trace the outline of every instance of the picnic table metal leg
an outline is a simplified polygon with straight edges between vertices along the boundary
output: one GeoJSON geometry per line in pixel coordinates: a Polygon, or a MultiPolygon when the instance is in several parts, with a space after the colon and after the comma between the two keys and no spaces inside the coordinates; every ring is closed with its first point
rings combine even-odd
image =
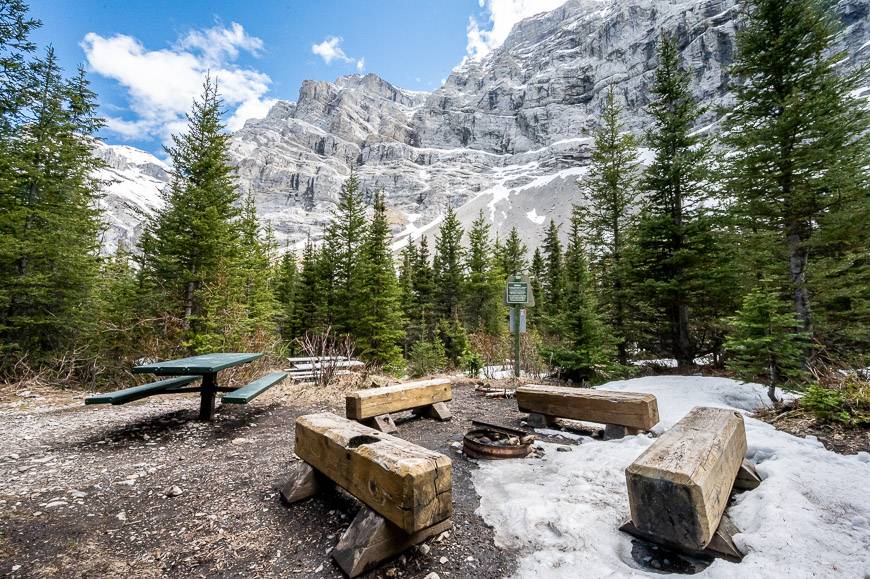
{"type": "Polygon", "coordinates": [[[211,421],[214,415],[215,407],[215,401],[217,389],[216,378],[216,374],[204,374],[202,378],[201,391],[201,400],[199,418],[200,420],[211,421]]]}

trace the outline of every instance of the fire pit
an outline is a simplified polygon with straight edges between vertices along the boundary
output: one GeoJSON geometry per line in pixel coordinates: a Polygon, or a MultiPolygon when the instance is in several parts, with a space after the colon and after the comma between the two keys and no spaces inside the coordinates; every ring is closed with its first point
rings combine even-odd
{"type": "Polygon", "coordinates": [[[527,456],[531,449],[531,444],[535,440],[535,436],[525,431],[477,421],[472,421],[474,428],[464,435],[463,450],[466,455],[473,458],[488,459],[497,459],[520,458],[527,456]]]}

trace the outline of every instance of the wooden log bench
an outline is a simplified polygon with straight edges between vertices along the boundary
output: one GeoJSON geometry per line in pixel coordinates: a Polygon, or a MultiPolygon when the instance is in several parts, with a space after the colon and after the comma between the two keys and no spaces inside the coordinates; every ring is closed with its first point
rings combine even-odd
{"type": "Polygon", "coordinates": [[[396,412],[411,410],[418,415],[443,421],[449,420],[453,417],[445,403],[453,398],[451,382],[446,379],[431,379],[357,391],[346,396],[346,417],[357,421],[387,433],[393,433],[398,430],[390,414],[396,412]]]}
{"type": "Polygon", "coordinates": [[[409,548],[452,527],[452,462],[446,456],[331,413],[300,416],[296,421],[296,453],[303,462],[297,462],[280,490],[283,500],[289,504],[311,497],[330,485],[337,485],[362,502],[364,506],[340,539],[332,554],[339,566],[352,578],[409,548]]]}
{"type": "Polygon", "coordinates": [[[530,414],[526,421],[530,426],[539,428],[554,425],[557,418],[571,419],[605,424],[604,439],[610,439],[649,430],[659,421],[659,417],[656,398],[651,394],[543,385],[528,385],[516,388],[516,397],[519,409],[530,414]]]}
{"type": "Polygon", "coordinates": [[[221,399],[223,404],[246,404],[270,388],[286,379],[288,374],[285,372],[272,372],[252,382],[245,386],[223,395],[221,399]]]}
{"type": "Polygon", "coordinates": [[[753,488],[761,482],[752,465],[744,459],[747,447],[743,418],[739,412],[720,408],[696,407],[658,439],[625,470],[631,518],[620,529],[633,535],[691,555],[719,556],[737,562],[743,557],[731,538],[737,529],[724,514],[733,488],[753,488]]]}
{"type": "Polygon", "coordinates": [[[114,392],[97,394],[85,398],[85,405],[104,404],[119,405],[138,400],[159,394],[166,394],[184,392],[183,387],[201,379],[201,376],[178,376],[147,384],[133,387],[114,392]]]}

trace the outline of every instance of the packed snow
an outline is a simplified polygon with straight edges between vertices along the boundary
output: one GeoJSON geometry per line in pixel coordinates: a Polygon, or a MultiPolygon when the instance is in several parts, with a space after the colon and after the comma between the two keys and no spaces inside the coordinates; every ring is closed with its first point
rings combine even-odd
{"type": "MultiPolygon", "coordinates": [[[[739,565],[718,559],[696,576],[721,578],[776,577],[802,578],[839,577],[857,578],[870,576],[870,453],[843,456],[826,450],[814,437],[797,438],[750,416],[753,410],[768,403],[764,386],[711,377],[666,376],[607,383],[600,388],[656,394],[661,420],[653,432],[663,433],[695,406],[731,407],[744,413],[748,445],[747,457],[755,463],[763,482],[757,489],[738,494],[728,513],[742,533],[735,536],[736,545],[747,555],[739,565]]],[[[503,461],[481,461],[472,478],[482,501],[477,512],[494,528],[497,545],[523,552],[516,576],[535,578],[615,577],[624,578],[656,577],[662,575],[637,563],[632,556],[632,538],[617,529],[629,513],[624,469],[655,440],[645,434],[612,441],[602,441],[586,437],[570,452],[554,452],[558,445],[539,442],[546,450],[544,458],[503,461]]]]}

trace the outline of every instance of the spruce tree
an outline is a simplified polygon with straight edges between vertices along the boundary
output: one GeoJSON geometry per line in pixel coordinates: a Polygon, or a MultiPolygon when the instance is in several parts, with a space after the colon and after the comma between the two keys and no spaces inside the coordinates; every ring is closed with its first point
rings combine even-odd
{"type": "Polygon", "coordinates": [[[278,303],[278,315],[277,319],[279,332],[283,340],[288,343],[297,337],[294,325],[296,300],[296,295],[299,283],[299,274],[295,254],[290,248],[286,248],[275,269],[275,297],[278,303]]]}
{"type": "Polygon", "coordinates": [[[363,299],[357,302],[360,306],[356,313],[358,317],[355,336],[360,354],[365,360],[379,364],[394,372],[403,365],[401,344],[405,338],[400,289],[396,280],[395,267],[389,245],[391,237],[386,215],[383,191],[375,193],[373,218],[366,231],[366,235],[361,251],[361,286],[363,299]]]}
{"type": "Polygon", "coordinates": [[[468,274],[463,293],[463,320],[471,332],[482,332],[492,335],[501,333],[504,318],[503,295],[504,276],[497,266],[490,239],[490,226],[481,209],[479,216],[473,223],[468,235],[469,244],[466,256],[466,269],[468,274]]]}
{"type": "MultiPolygon", "coordinates": [[[[833,276],[850,269],[837,267],[837,248],[814,248],[815,242],[826,237],[820,228],[831,224],[830,218],[846,207],[858,212],[867,202],[870,129],[870,113],[856,91],[866,80],[866,66],[850,77],[839,72],[846,55],[830,50],[839,25],[831,6],[819,0],[750,0],[745,9],[746,25],[736,34],[737,58],[730,72],[741,81],[735,88],[736,102],[725,122],[725,145],[731,149],[728,191],[736,200],[734,212],[750,221],[754,228],[776,232],[780,246],[773,254],[779,256],[777,276],[786,275],[795,310],[804,331],[814,333],[813,303],[817,302],[810,280],[814,278],[820,281],[819,289],[834,289],[825,283],[825,275],[815,276],[814,252],[834,258],[825,265],[833,276]]],[[[857,292],[849,290],[858,311],[866,307],[866,292],[862,298],[858,287],[857,292]]],[[[847,249],[841,256],[845,263],[854,262],[855,254],[847,249]]],[[[840,305],[851,310],[853,301],[847,297],[840,305]]]]}
{"type": "Polygon", "coordinates": [[[270,226],[264,230],[260,225],[253,196],[249,194],[245,200],[239,222],[240,236],[240,245],[238,257],[234,265],[238,271],[246,315],[247,333],[252,336],[257,335],[265,336],[274,334],[277,330],[276,322],[279,318],[280,306],[275,293],[275,281],[273,277],[273,264],[276,245],[270,226]]]}
{"type": "Polygon", "coordinates": [[[404,356],[408,356],[414,343],[422,338],[423,332],[420,320],[420,309],[415,288],[415,280],[417,260],[417,247],[412,240],[409,240],[408,245],[402,250],[398,281],[401,297],[401,308],[406,323],[405,327],[404,356]]]}
{"type": "MultiPolygon", "coordinates": [[[[32,101],[29,89],[32,81],[28,59],[35,50],[37,45],[30,39],[30,34],[42,25],[40,21],[29,17],[27,5],[21,0],[5,0],[0,5],[0,148],[8,145],[7,139],[13,137],[17,124],[23,120],[21,115],[32,101]]],[[[5,163],[8,159],[4,154],[0,159],[0,163],[5,163]]]]}
{"type": "Polygon", "coordinates": [[[303,250],[294,299],[292,328],[289,333],[294,339],[302,336],[307,333],[317,334],[325,331],[328,325],[327,314],[327,296],[323,286],[321,251],[314,244],[309,237],[303,250]]]}
{"type": "Polygon", "coordinates": [[[328,258],[322,262],[322,281],[327,287],[328,318],[335,332],[339,334],[353,335],[356,331],[357,314],[356,310],[364,298],[362,285],[361,256],[362,248],[366,233],[366,220],[362,194],[356,174],[352,172],[343,185],[327,231],[324,243],[324,251],[328,258]]]}
{"type": "Polygon", "coordinates": [[[172,183],[163,193],[164,205],[147,223],[140,241],[140,249],[144,278],[153,290],[153,303],[156,311],[179,319],[191,344],[206,331],[202,291],[206,284],[228,283],[232,268],[229,262],[239,256],[240,237],[237,221],[240,215],[239,200],[228,152],[228,138],[221,120],[222,106],[216,82],[207,76],[200,97],[194,101],[191,112],[187,115],[188,129],[185,133],[173,136],[173,145],[165,148],[172,162],[172,183]]]}
{"type": "Polygon", "coordinates": [[[556,320],[565,307],[564,299],[565,289],[565,277],[562,246],[559,236],[558,226],[551,220],[544,237],[543,246],[544,269],[541,289],[543,297],[542,301],[541,314],[547,330],[553,332],[558,324],[556,320]]]}
{"type": "MultiPolygon", "coordinates": [[[[2,160],[0,164],[0,332],[0,352],[7,363],[25,353],[38,364],[53,353],[68,346],[76,336],[87,330],[93,320],[88,303],[98,270],[98,236],[100,225],[97,205],[100,183],[92,176],[101,163],[93,156],[93,135],[103,124],[95,113],[95,97],[82,70],[71,80],[64,79],[53,50],[49,49],[44,56],[28,64],[28,83],[3,96],[4,100],[15,101],[17,110],[3,110],[4,122],[12,123],[10,131],[2,136],[2,160]]],[[[26,43],[26,26],[19,26],[16,30],[0,32],[0,38],[8,35],[25,34],[21,41],[26,43]]],[[[14,65],[25,66],[21,60],[14,65]]]]}
{"type": "Polygon", "coordinates": [[[771,289],[768,281],[759,284],[744,297],[742,307],[730,321],[733,329],[724,346],[731,356],[726,366],[744,380],[756,380],[763,376],[768,382],[768,397],[776,403],[775,388],[787,381],[799,380],[803,377],[802,356],[806,334],[802,332],[800,320],[780,298],[776,291],[771,289]]]}
{"type": "Polygon", "coordinates": [[[527,324],[534,327],[538,328],[540,319],[544,310],[545,302],[543,294],[542,286],[545,273],[545,263],[539,247],[536,247],[533,256],[529,270],[530,278],[530,285],[535,302],[534,306],[528,309],[527,314],[527,324]]]}
{"type": "Polygon", "coordinates": [[[608,92],[601,123],[594,136],[595,142],[588,174],[580,184],[586,203],[581,212],[575,207],[574,212],[582,217],[592,257],[593,267],[597,281],[599,301],[617,344],[619,362],[624,365],[628,362],[627,343],[630,338],[627,289],[630,283],[625,258],[628,233],[636,224],[636,207],[639,202],[637,145],[632,134],[621,132],[620,116],[621,110],[615,100],[612,85],[608,92]]]}
{"type": "Polygon", "coordinates": [[[673,355],[681,367],[692,364],[696,348],[690,333],[690,312],[691,291],[703,285],[699,280],[704,271],[699,259],[703,252],[703,237],[709,234],[709,225],[703,217],[703,205],[709,185],[706,159],[708,148],[691,130],[702,111],[690,92],[690,73],[680,65],[675,38],[664,33],[659,50],[659,62],[652,91],[654,99],[647,110],[652,119],[652,126],[645,137],[655,156],[644,176],[642,185],[647,197],[638,222],[636,261],[632,266],[634,279],[643,284],[639,295],[648,297],[653,326],[662,328],[660,336],[664,352],[673,355]]]}
{"type": "Polygon", "coordinates": [[[436,315],[442,319],[458,319],[462,289],[464,285],[463,257],[464,251],[461,242],[463,231],[455,212],[452,207],[448,207],[447,212],[438,233],[433,264],[434,278],[434,302],[436,315]]]}
{"type": "Polygon", "coordinates": [[[435,336],[436,317],[435,310],[435,279],[429,251],[427,238],[423,236],[420,241],[419,249],[416,253],[416,259],[414,267],[414,288],[417,305],[417,317],[422,339],[431,341],[435,336]]]}
{"type": "Polygon", "coordinates": [[[612,353],[609,339],[599,318],[597,306],[581,233],[581,219],[575,214],[572,218],[568,244],[564,258],[564,304],[550,322],[555,344],[542,349],[542,354],[564,377],[584,383],[607,377],[612,365],[612,353]]]}
{"type": "Polygon", "coordinates": [[[525,273],[527,262],[527,247],[520,239],[518,231],[514,225],[511,230],[509,235],[501,251],[501,267],[505,275],[520,274],[525,273]]]}

